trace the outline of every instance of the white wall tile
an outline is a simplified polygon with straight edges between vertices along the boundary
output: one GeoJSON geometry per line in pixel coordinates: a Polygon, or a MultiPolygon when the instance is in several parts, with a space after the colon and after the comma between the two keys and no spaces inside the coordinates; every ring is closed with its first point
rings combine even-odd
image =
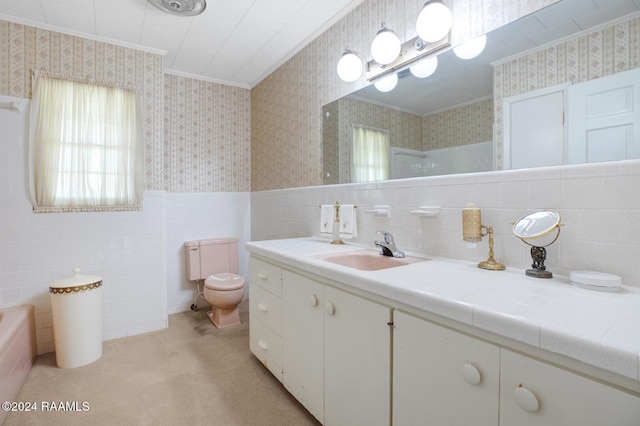
{"type": "Polygon", "coordinates": [[[512,222],[536,209],[549,208],[558,210],[564,223],[558,241],[548,248],[546,266],[556,274],[565,275],[571,270],[593,269],[621,275],[626,285],[640,286],[640,271],[635,265],[640,255],[640,160],[628,161],[544,168],[537,170],[520,170],[462,175],[453,175],[376,183],[337,185],[288,190],[278,190],[252,193],[252,240],[258,240],[299,236],[319,235],[319,212],[317,198],[323,203],[346,202],[355,196],[358,205],[365,209],[377,204],[390,204],[392,209],[391,218],[378,218],[358,211],[358,237],[355,242],[373,246],[376,230],[388,230],[394,234],[398,246],[405,251],[476,261],[486,260],[488,254],[487,237],[474,249],[467,249],[462,239],[461,210],[472,202],[482,209],[483,224],[494,227],[496,259],[510,267],[526,269],[531,266],[530,247],[511,234],[512,222]],[[437,218],[411,218],[407,188],[411,191],[415,205],[439,205],[443,208],[437,218]],[[287,210],[275,206],[295,203],[304,203],[302,210],[295,210],[296,222],[287,210]],[[305,234],[298,224],[298,214],[302,214],[311,231],[305,234]],[[302,191],[309,196],[301,200],[297,195],[302,191]]]}
{"type": "MultiPolygon", "coordinates": [[[[81,267],[81,273],[101,276],[103,280],[103,339],[110,339],[146,332],[166,327],[168,313],[189,309],[193,286],[187,282],[183,267],[184,257],[181,248],[184,240],[225,236],[240,237],[240,270],[246,277],[247,255],[243,245],[249,238],[250,205],[248,193],[227,193],[169,194],[159,191],[147,191],[144,196],[143,211],[134,212],[33,214],[27,194],[15,188],[26,188],[26,163],[11,158],[27,158],[22,130],[4,138],[0,150],[0,177],[0,207],[0,307],[22,304],[34,304],[38,320],[37,331],[38,353],[54,350],[50,298],[47,288],[55,281],[70,276],[74,267],[81,267]],[[8,149],[12,155],[2,155],[8,149]]],[[[15,127],[23,129],[27,115],[0,109],[0,128],[15,127]]]]}

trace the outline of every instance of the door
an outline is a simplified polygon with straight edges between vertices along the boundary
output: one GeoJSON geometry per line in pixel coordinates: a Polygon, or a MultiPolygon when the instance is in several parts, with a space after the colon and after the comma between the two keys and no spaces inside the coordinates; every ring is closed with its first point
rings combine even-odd
{"type": "Polygon", "coordinates": [[[578,84],[569,87],[568,146],[568,164],[640,158],[640,68],[629,71],[624,72],[578,84]]]}
{"type": "Polygon", "coordinates": [[[504,99],[504,126],[503,165],[504,169],[514,169],[561,165],[564,161],[564,140],[565,130],[564,125],[565,91],[566,85],[562,85],[504,99]]]}

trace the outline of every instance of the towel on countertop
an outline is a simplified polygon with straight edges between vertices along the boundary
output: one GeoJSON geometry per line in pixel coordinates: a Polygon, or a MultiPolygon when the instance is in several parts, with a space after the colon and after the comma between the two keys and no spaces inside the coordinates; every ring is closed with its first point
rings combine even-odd
{"type": "Polygon", "coordinates": [[[333,230],[333,224],[335,220],[335,211],[333,205],[321,205],[320,226],[321,224],[320,230],[321,236],[327,236],[331,237],[333,230]]]}
{"type": "Polygon", "coordinates": [[[340,206],[339,218],[340,222],[340,238],[356,238],[357,236],[356,209],[354,205],[349,204],[345,204],[340,206]]]}

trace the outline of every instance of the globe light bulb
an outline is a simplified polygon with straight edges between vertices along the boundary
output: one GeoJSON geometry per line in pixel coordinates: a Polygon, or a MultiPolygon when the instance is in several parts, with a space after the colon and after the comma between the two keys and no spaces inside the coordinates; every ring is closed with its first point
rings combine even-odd
{"type": "Polygon", "coordinates": [[[472,39],[458,46],[453,49],[455,55],[461,59],[471,59],[477,57],[484,49],[486,45],[486,35],[482,35],[482,36],[472,39]]]}
{"type": "Polygon", "coordinates": [[[398,37],[393,31],[386,28],[383,23],[383,27],[378,32],[371,44],[371,54],[373,59],[378,63],[382,65],[388,65],[395,61],[398,57],[401,51],[401,43],[398,37]]]}
{"type": "Polygon", "coordinates": [[[337,65],[337,71],[338,75],[343,81],[348,82],[353,82],[359,79],[364,71],[364,66],[363,62],[359,56],[354,52],[349,50],[345,50],[337,65]]]}
{"type": "Polygon", "coordinates": [[[435,42],[444,38],[451,29],[453,20],[451,11],[440,1],[435,0],[426,3],[419,15],[416,22],[416,30],[419,37],[426,42],[435,42]]]}
{"type": "Polygon", "coordinates": [[[424,78],[428,77],[434,73],[438,65],[438,61],[437,56],[432,56],[432,57],[424,59],[418,62],[410,67],[410,72],[416,77],[420,78],[424,78]]]}
{"type": "Polygon", "coordinates": [[[398,75],[394,73],[386,76],[375,82],[374,84],[377,90],[381,92],[388,92],[392,90],[396,87],[398,80],[398,75]]]}

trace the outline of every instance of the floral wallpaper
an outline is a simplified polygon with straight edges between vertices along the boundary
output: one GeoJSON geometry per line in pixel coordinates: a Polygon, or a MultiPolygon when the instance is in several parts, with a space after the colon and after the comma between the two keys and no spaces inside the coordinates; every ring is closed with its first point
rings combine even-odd
{"type": "Polygon", "coordinates": [[[485,142],[493,140],[493,124],[494,118],[493,99],[485,99],[470,104],[461,106],[427,116],[423,118],[424,150],[430,150],[465,145],[480,142],[485,142]]]}
{"type": "Polygon", "coordinates": [[[163,55],[0,20],[0,95],[31,98],[31,69],[42,69],[69,75],[136,86],[141,97],[145,128],[145,189],[150,190],[163,190],[171,192],[242,192],[250,190],[250,90],[164,73],[163,55]]]}
{"type": "Polygon", "coordinates": [[[163,189],[172,192],[250,192],[250,90],[166,73],[164,87],[164,124],[163,151],[163,189]]]}
{"type": "Polygon", "coordinates": [[[502,104],[504,98],[554,86],[566,82],[579,83],[640,67],[640,18],[634,18],[584,35],[549,47],[545,49],[494,66],[494,93],[496,157],[495,163],[501,170],[503,162],[503,135],[502,104]]]}
{"type": "Polygon", "coordinates": [[[145,189],[162,189],[162,123],[163,58],[161,55],[29,26],[0,20],[0,94],[31,99],[31,69],[41,69],[82,78],[86,78],[130,85],[138,87],[145,124],[145,189]]]}
{"type": "MultiPolygon", "coordinates": [[[[366,82],[363,78],[353,83],[344,83],[337,76],[335,67],[346,45],[362,52],[367,52],[369,43],[383,21],[398,34],[402,41],[415,37],[415,22],[425,0],[365,0],[362,4],[329,28],[251,90],[252,163],[251,186],[253,191],[319,185],[323,182],[322,116],[320,107],[365,86],[366,82]]],[[[454,14],[454,28],[452,32],[452,43],[457,44],[501,26],[529,13],[554,3],[559,0],[444,0],[454,14]]]]}

